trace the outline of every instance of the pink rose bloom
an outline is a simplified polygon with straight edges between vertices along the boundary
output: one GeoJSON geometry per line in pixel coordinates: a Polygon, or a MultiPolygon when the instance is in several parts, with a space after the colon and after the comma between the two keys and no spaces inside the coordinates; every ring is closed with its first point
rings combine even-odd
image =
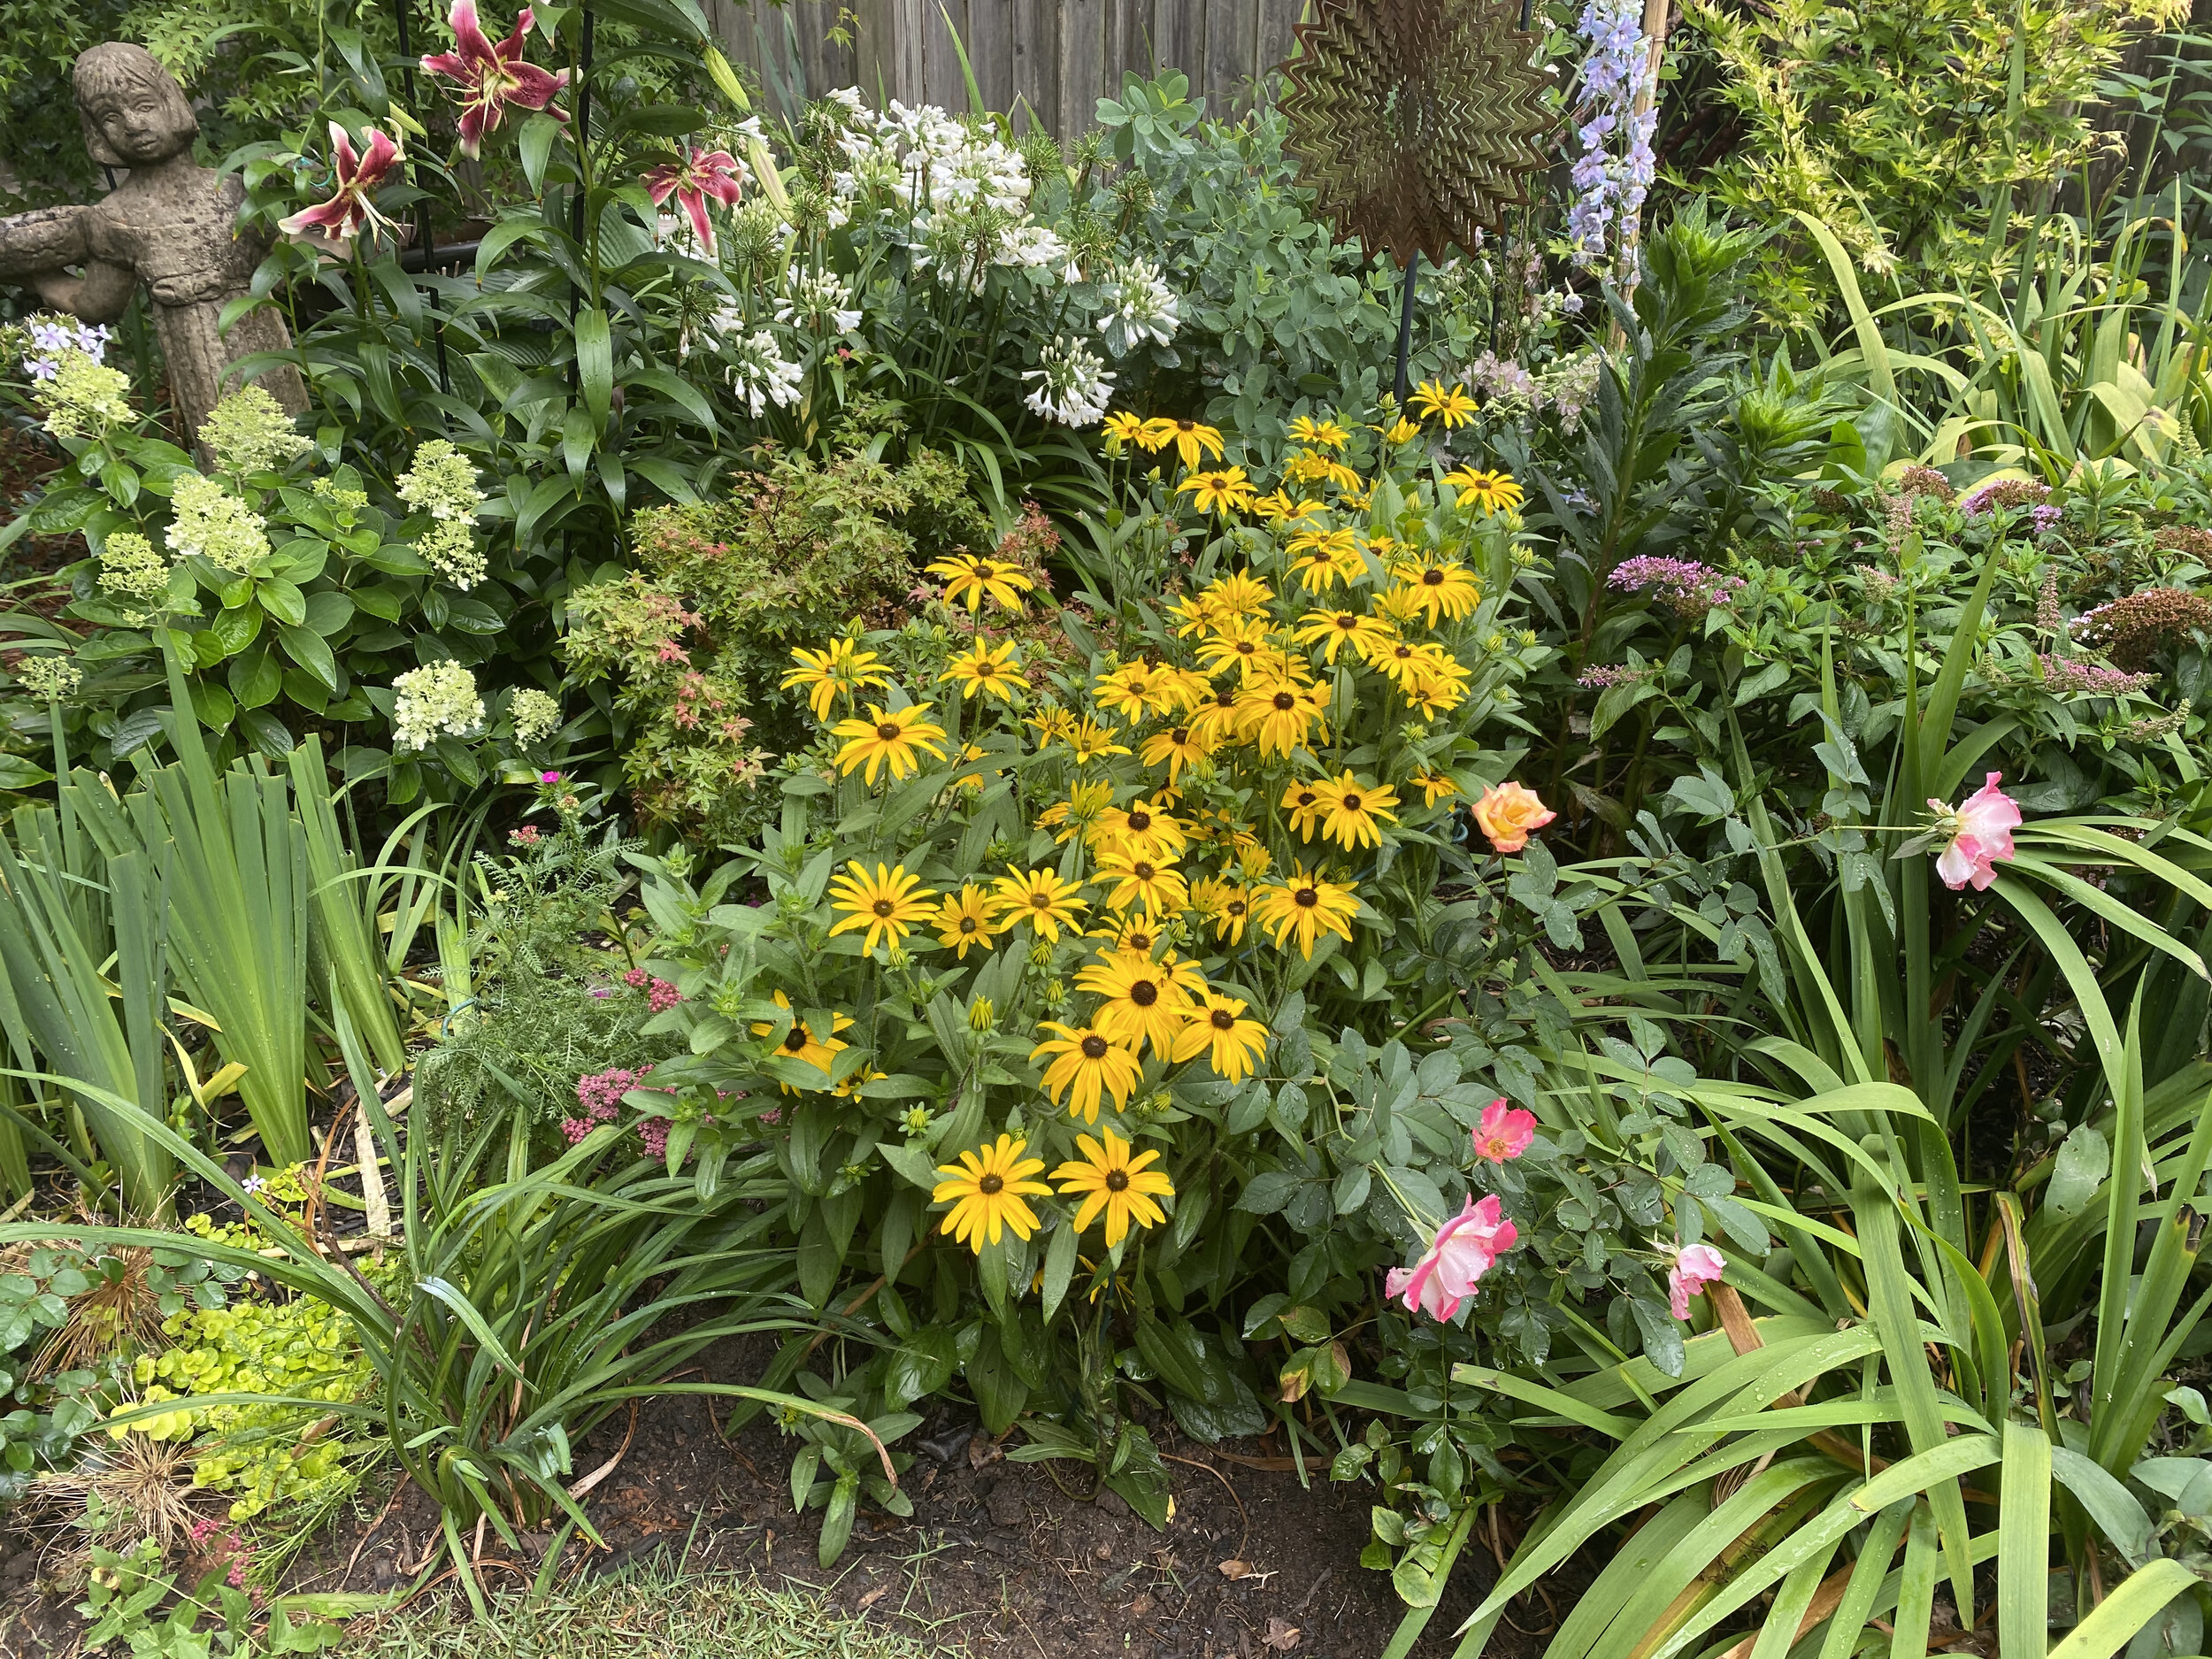
{"type": "Polygon", "coordinates": [[[1513,1222],[1502,1218],[1498,1197],[1492,1194],[1478,1202],[1470,1197],[1460,1214],[1444,1222],[1425,1254],[1410,1268],[1391,1269],[1386,1279],[1386,1297],[1402,1300],[1409,1311],[1425,1311],[1440,1322],[1450,1320],[1494,1262],[1516,1244],[1517,1234],[1513,1222]]]}
{"type": "Polygon", "coordinates": [[[1932,797],[1928,803],[1937,815],[1939,833],[1948,830],[1950,840],[1937,859],[1937,872],[1950,889],[1958,890],[1970,884],[1978,891],[1985,890],[1994,880],[1994,862],[2012,860],[2016,855],[2010,832],[2024,821],[2016,803],[1999,787],[2002,773],[1990,772],[1982,788],[1955,810],[1932,797]]]}
{"type": "Polygon", "coordinates": [[[1522,1109],[1509,1109],[1506,1099],[1500,1096],[1485,1108],[1479,1125],[1472,1132],[1474,1153],[1479,1159],[1502,1164],[1520,1156],[1532,1143],[1538,1121],[1532,1113],[1522,1109]]]}
{"type": "Polygon", "coordinates": [[[1708,1284],[1720,1281],[1726,1265],[1724,1256],[1713,1247],[1701,1243],[1678,1249],[1669,1276],[1670,1306],[1673,1317],[1679,1320],[1688,1319],[1690,1295],[1701,1292],[1708,1284]]]}

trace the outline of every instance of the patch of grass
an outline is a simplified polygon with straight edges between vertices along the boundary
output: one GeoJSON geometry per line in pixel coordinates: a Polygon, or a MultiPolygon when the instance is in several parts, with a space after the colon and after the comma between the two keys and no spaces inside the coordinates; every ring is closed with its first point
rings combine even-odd
{"type": "Polygon", "coordinates": [[[843,1615],[804,1588],[771,1588],[749,1573],[686,1571],[661,1555],[585,1585],[556,1587],[541,1599],[518,1590],[493,1599],[489,1625],[473,1619],[466,1599],[457,1592],[419,1604],[382,1623],[372,1633],[350,1636],[343,1649],[350,1659],[948,1659],[956,1650],[843,1615]]]}

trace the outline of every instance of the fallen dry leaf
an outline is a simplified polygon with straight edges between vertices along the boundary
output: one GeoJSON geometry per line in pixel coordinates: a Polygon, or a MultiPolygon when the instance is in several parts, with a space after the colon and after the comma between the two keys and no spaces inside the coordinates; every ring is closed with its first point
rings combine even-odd
{"type": "Polygon", "coordinates": [[[1302,1632],[1279,1617],[1270,1616],[1265,1632],[1261,1638],[1262,1645],[1279,1653],[1289,1653],[1300,1646],[1302,1632]]]}
{"type": "Polygon", "coordinates": [[[888,1586],[879,1586],[869,1591],[860,1598],[857,1604],[860,1609],[865,1610],[883,1597],[887,1592],[888,1586]]]}
{"type": "Polygon", "coordinates": [[[1218,1563],[1218,1570],[1224,1578],[1233,1581],[1248,1576],[1253,1571],[1248,1563],[1240,1559],[1233,1558],[1218,1563]]]}
{"type": "Polygon", "coordinates": [[[1141,1618],[1149,1614],[1155,1604],[1154,1598],[1148,1593],[1141,1593],[1129,1607],[1128,1611],[1133,1617],[1141,1618]]]}
{"type": "Polygon", "coordinates": [[[1002,1459],[1004,1455],[1002,1444],[979,1432],[971,1439],[967,1449],[967,1456],[972,1470],[979,1471],[988,1464],[1002,1459]]]}

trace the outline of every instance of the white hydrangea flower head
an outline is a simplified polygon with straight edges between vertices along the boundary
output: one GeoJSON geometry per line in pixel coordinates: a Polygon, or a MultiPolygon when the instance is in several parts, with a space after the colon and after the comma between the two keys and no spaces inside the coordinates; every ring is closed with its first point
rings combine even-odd
{"type": "Polygon", "coordinates": [[[436,520],[416,543],[416,551],[452,586],[464,593],[486,579],[488,572],[486,557],[476,542],[472,524],[466,520],[436,520]]]}
{"type": "Polygon", "coordinates": [[[238,477],[278,468],[313,449],[311,441],[296,432],[293,419],[267,390],[250,384],[224,396],[196,434],[212,457],[218,469],[238,477]]]}
{"type": "Polygon", "coordinates": [[[1102,419],[1110,402],[1115,376],[1104,370],[1103,360],[1079,340],[1057,335],[1050,346],[1041,349],[1039,367],[1022,373],[1023,380],[1040,382],[1025,396],[1025,406],[1046,419],[1073,427],[1089,426],[1102,419]]]}
{"type": "Polygon", "coordinates": [[[133,532],[116,532],[108,535],[99,555],[99,587],[134,626],[166,606],[171,564],[145,536],[133,532]]]}
{"type": "Polygon", "coordinates": [[[48,432],[58,438],[97,438],[111,426],[127,424],[134,416],[128,396],[130,384],[127,375],[72,349],[58,355],[52,376],[38,382],[37,392],[48,432]]]}
{"type": "Polygon", "coordinates": [[[399,498],[415,511],[425,511],[440,522],[473,522],[484,500],[473,463],[446,439],[432,439],[419,446],[407,470],[395,480],[399,498]]]}
{"type": "Polygon", "coordinates": [[[395,747],[403,751],[420,750],[440,736],[467,737],[482,727],[486,710],[471,672],[457,663],[440,660],[404,672],[396,677],[392,687],[397,695],[393,714],[395,747]]]}
{"type": "Polygon", "coordinates": [[[561,707],[557,699],[544,691],[531,687],[516,690],[510,701],[509,710],[517,741],[526,745],[538,743],[557,730],[562,723],[561,707]]]}
{"type": "Polygon", "coordinates": [[[70,657],[56,655],[39,655],[24,657],[15,670],[17,680],[25,689],[35,695],[58,699],[72,695],[82,682],[82,670],[70,657]]]}
{"type": "Polygon", "coordinates": [[[199,555],[225,570],[246,574],[272,551],[264,520],[244,501],[226,492],[219,482],[194,472],[178,474],[172,493],[173,520],[165,537],[171,553],[179,557],[199,555]]]}

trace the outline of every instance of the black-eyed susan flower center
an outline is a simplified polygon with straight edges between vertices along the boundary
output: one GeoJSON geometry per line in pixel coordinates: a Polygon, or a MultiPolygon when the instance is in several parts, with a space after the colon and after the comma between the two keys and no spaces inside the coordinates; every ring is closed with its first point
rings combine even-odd
{"type": "Polygon", "coordinates": [[[1128,1171],[1118,1168],[1108,1171],[1104,1179],[1104,1185],[1110,1191],[1119,1193],[1128,1189],[1130,1183],[1128,1171]]]}
{"type": "Polygon", "coordinates": [[[1002,1178],[996,1173],[988,1173],[982,1176],[978,1182],[978,1191],[984,1194],[995,1194],[1002,1190],[1004,1184],[1002,1178]]]}
{"type": "Polygon", "coordinates": [[[1309,808],[1315,804],[1316,797],[1310,791],[1301,791],[1297,797],[1297,803],[1300,808],[1309,808]]]}
{"type": "Polygon", "coordinates": [[[1210,1018],[1210,1023],[1216,1030],[1225,1032],[1232,1030],[1235,1023],[1235,1016],[1228,1010],[1224,1009],[1216,1009],[1211,1011],[1210,1018]]]}
{"type": "Polygon", "coordinates": [[[894,902],[887,898],[879,898],[873,902],[873,912],[879,917],[888,918],[894,916],[896,907],[894,902]]]}
{"type": "Polygon", "coordinates": [[[1362,797],[1356,793],[1348,793],[1342,796],[1342,808],[1348,812],[1357,812],[1362,810],[1362,797]]]}
{"type": "Polygon", "coordinates": [[[1157,873],[1156,867],[1148,862],[1138,862],[1132,865],[1132,872],[1141,881],[1148,882],[1155,879],[1157,873]]]}
{"type": "Polygon", "coordinates": [[[1431,568],[1424,572],[1421,579],[1424,585],[1433,587],[1443,585],[1446,579],[1444,572],[1440,569],[1431,568]]]}
{"type": "Polygon", "coordinates": [[[1247,914],[1248,907],[1243,900],[1231,900],[1225,907],[1228,914],[1233,917],[1240,917],[1247,914]]]}
{"type": "Polygon", "coordinates": [[[1152,820],[1149,813],[1141,810],[1133,810],[1126,815],[1127,828],[1133,833],[1142,833],[1148,830],[1152,820]]]}
{"type": "Polygon", "coordinates": [[[1029,901],[1033,908],[1041,910],[1052,909],[1052,901],[1050,895],[1041,891],[1032,892],[1029,901]]]}
{"type": "Polygon", "coordinates": [[[1086,1058],[1095,1061],[1102,1058],[1108,1051],[1108,1043],[1103,1038],[1094,1033],[1084,1037],[1080,1045],[1082,1054],[1086,1058]]]}
{"type": "Polygon", "coordinates": [[[1273,699],[1273,706],[1279,710],[1288,711],[1297,706],[1297,700],[1294,695],[1286,690],[1277,692],[1273,699]]]}
{"type": "Polygon", "coordinates": [[[1129,993],[1130,1000],[1140,1007],[1152,1007],[1159,1001],[1159,988],[1153,981],[1140,979],[1133,983],[1129,993]]]}
{"type": "Polygon", "coordinates": [[[957,931],[963,933],[972,933],[977,931],[978,924],[974,918],[963,916],[958,922],[957,931]]]}
{"type": "Polygon", "coordinates": [[[784,1039],[781,1047],[787,1052],[795,1053],[803,1051],[807,1045],[808,1036],[803,1027],[795,1025],[784,1039]]]}
{"type": "Polygon", "coordinates": [[[1334,624],[1340,631],[1348,632],[1356,631],[1359,625],[1359,618],[1350,613],[1341,613],[1334,618],[1334,624]]]}
{"type": "Polygon", "coordinates": [[[1409,660],[1415,654],[1413,649],[1409,646],[1402,643],[1394,648],[1393,655],[1395,659],[1402,661],[1409,660]]]}
{"type": "Polygon", "coordinates": [[[1237,700],[1235,692],[1231,689],[1225,689],[1217,693],[1216,707],[1225,710],[1233,708],[1237,700]]]}
{"type": "Polygon", "coordinates": [[[1317,890],[1310,887],[1303,887],[1294,890],[1292,896],[1294,903],[1302,908],[1313,908],[1318,904],[1318,895],[1317,890]]]}
{"type": "Polygon", "coordinates": [[[1179,747],[1188,741],[1190,733],[1187,727],[1172,728],[1171,734],[1171,741],[1179,747]]]}
{"type": "Polygon", "coordinates": [[[887,742],[895,741],[900,737],[902,728],[895,723],[884,722],[876,727],[876,734],[879,740],[887,742]]]}

